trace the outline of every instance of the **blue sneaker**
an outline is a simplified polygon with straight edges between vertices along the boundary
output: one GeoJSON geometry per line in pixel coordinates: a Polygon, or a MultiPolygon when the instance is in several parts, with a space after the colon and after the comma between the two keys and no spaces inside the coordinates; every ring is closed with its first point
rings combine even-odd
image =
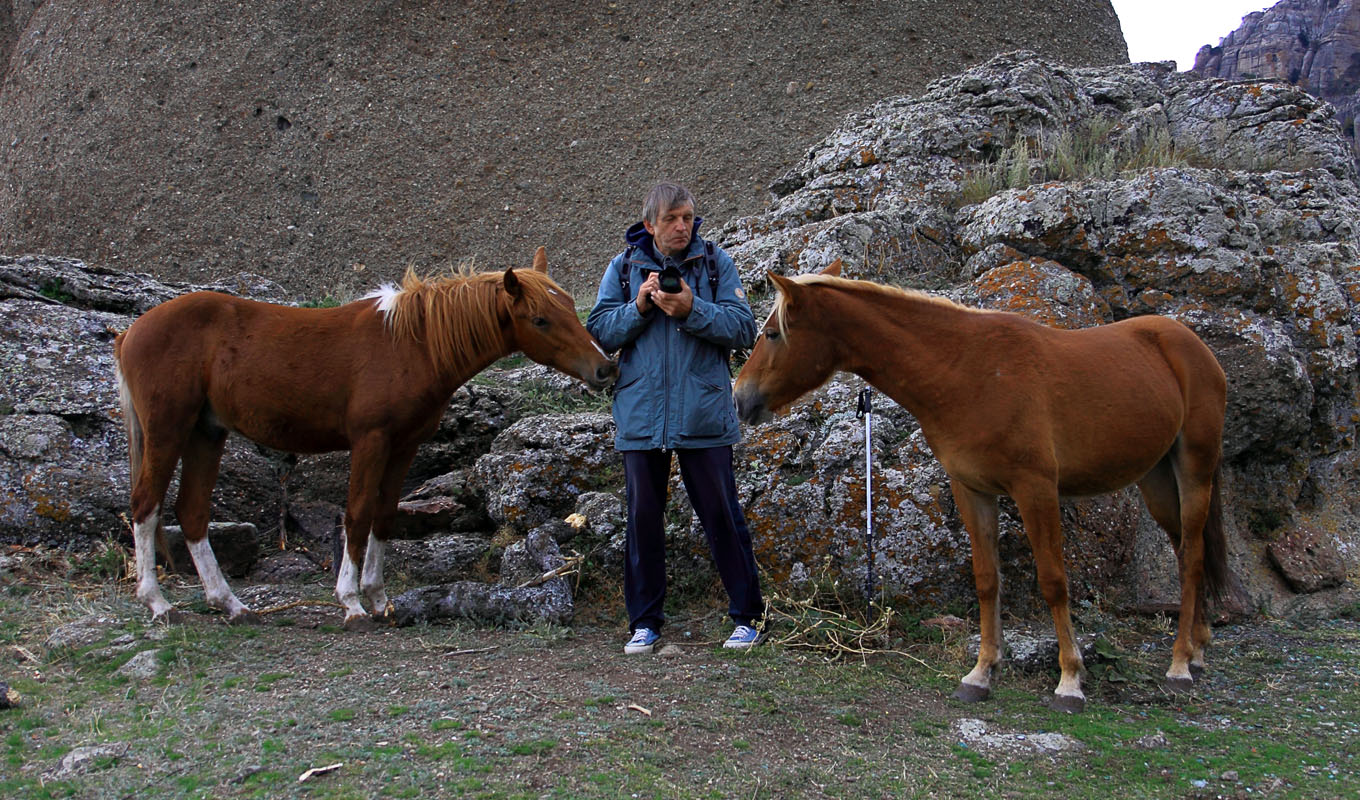
{"type": "Polygon", "coordinates": [[[643,627],[637,629],[629,641],[625,644],[624,649],[625,654],[647,654],[652,652],[660,634],[648,628],[643,627]]]}
{"type": "Polygon", "coordinates": [[[764,635],[752,627],[744,625],[738,625],[728,639],[724,642],[723,647],[729,649],[748,649],[758,644],[764,639],[764,635]]]}

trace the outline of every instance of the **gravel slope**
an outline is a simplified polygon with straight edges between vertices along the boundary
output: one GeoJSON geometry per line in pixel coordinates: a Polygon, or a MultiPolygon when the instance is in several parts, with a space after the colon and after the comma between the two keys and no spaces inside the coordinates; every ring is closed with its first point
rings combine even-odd
{"type": "Polygon", "coordinates": [[[1127,61],[1127,49],[1108,0],[1014,0],[1002,9],[981,0],[837,3],[741,0],[680,4],[473,1],[452,6],[409,2],[267,0],[261,3],[100,4],[47,0],[18,29],[0,97],[0,253],[45,252],[197,282],[245,270],[264,273],[306,297],[365,289],[413,264],[428,269],[474,257],[480,266],[525,265],[541,243],[570,288],[592,294],[600,270],[637,214],[641,193],[657,178],[679,179],[693,187],[711,224],[759,211],[768,200],[766,187],[849,112],[888,96],[920,92],[931,79],[1019,47],[1076,65],[1127,61]]]}

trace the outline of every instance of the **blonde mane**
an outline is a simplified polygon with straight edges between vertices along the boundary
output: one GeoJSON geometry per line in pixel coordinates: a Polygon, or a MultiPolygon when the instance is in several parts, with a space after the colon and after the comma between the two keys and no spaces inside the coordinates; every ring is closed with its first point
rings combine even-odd
{"type": "MultiPolygon", "coordinates": [[[[803,286],[823,285],[858,293],[873,294],[927,303],[975,313],[989,313],[988,311],[961,305],[945,298],[910,289],[906,289],[860,280],[854,280],[816,273],[792,276],[788,279],[803,286]]],[[[786,295],[782,292],[778,292],[772,316],[782,337],[787,335],[786,322],[786,295]]]]}
{"type": "MultiPolygon", "coordinates": [[[[384,316],[387,326],[398,340],[423,342],[434,365],[441,372],[464,372],[488,353],[501,353],[507,348],[501,324],[502,311],[511,301],[504,288],[504,274],[500,272],[472,273],[465,268],[452,275],[440,277],[422,277],[409,267],[399,288],[388,284],[364,298],[376,300],[375,309],[384,316]]],[[[549,291],[557,291],[556,286],[547,276],[532,270],[515,270],[532,313],[537,313],[550,302],[549,291]]]]}

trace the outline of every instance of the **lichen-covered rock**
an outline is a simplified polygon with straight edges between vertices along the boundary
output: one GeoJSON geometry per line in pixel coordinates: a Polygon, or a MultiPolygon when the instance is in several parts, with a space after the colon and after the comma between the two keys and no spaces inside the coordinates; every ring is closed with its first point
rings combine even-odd
{"type": "MultiPolygon", "coordinates": [[[[1360,562],[1360,527],[1351,501],[1359,475],[1353,469],[1358,407],[1356,331],[1360,329],[1360,189],[1352,156],[1329,107],[1294,86],[1266,83],[1238,84],[1177,74],[1161,64],[1070,69],[1015,52],[936,82],[921,96],[890,98],[850,116],[775,184],[776,198],[764,214],[728,223],[717,236],[742,267],[761,310],[772,301],[762,271],[806,274],[841,258],[845,275],[934,290],[965,304],[1025,313],[1055,327],[1084,327],[1152,312],[1184,321],[1214,349],[1228,376],[1224,496],[1231,550],[1249,579],[1251,602],[1268,603],[1280,584],[1260,567],[1264,545],[1320,516],[1332,521],[1343,564],[1360,562]],[[963,200],[974,179],[1017,143],[1052,142],[1059,133],[1094,127],[1109,130],[1107,148],[1168,155],[1160,165],[1000,189],[986,198],[963,200]]],[[[827,419],[825,392],[770,425],[750,430],[738,464],[758,546],[775,580],[812,573],[828,562],[848,577],[862,571],[863,485],[838,440],[855,426],[827,419]]],[[[912,596],[967,596],[967,540],[948,499],[947,485],[923,442],[882,459],[875,513],[885,533],[879,548],[886,590],[912,596]]],[[[1131,489],[1113,496],[1063,504],[1073,590],[1150,606],[1177,594],[1174,553],[1131,489]],[[1132,558],[1148,573],[1119,569],[1132,558]]],[[[1012,507],[1002,502],[1003,564],[1025,563],[1006,577],[1007,593],[1032,591],[1031,557],[1012,507]]],[[[1056,150],[1032,149],[1031,175],[1056,164],[1056,150]]],[[[896,429],[904,444],[915,440],[909,419],[896,429]]]]}
{"type": "Polygon", "coordinates": [[[613,447],[613,423],[610,415],[599,413],[538,415],[519,420],[497,437],[490,452],[478,459],[473,470],[473,481],[485,492],[487,512],[496,523],[527,530],[553,519],[560,519],[573,511],[578,497],[583,493],[616,483],[622,474],[621,462],[613,447]]]}
{"type": "MultiPolygon", "coordinates": [[[[422,587],[408,591],[392,599],[398,625],[408,625],[452,618],[467,618],[504,623],[532,623],[570,624],[575,610],[569,585],[563,577],[553,577],[538,585],[522,588],[514,585],[464,581],[422,587]]],[[[520,544],[524,565],[518,570],[541,575],[561,567],[564,561],[552,536],[543,527],[532,531],[520,544]]]]}
{"type": "MultiPolygon", "coordinates": [[[[768,312],[773,299],[763,271],[806,274],[841,258],[845,275],[931,290],[964,304],[1023,313],[1056,327],[1079,328],[1154,312],[1176,318],[1195,330],[1217,354],[1229,381],[1222,487],[1231,563],[1255,608],[1315,584],[1282,578],[1287,557],[1271,561],[1266,547],[1306,530],[1327,530],[1344,574],[1360,562],[1360,457],[1355,454],[1360,408],[1356,339],[1360,319],[1360,183],[1330,110],[1290,85],[1202,80],[1149,64],[1073,69],[1014,52],[936,82],[920,97],[890,98],[850,116],[779,180],[767,212],[723,225],[714,235],[737,260],[758,315],[768,312]],[[1158,157],[1083,178],[1030,182],[976,196],[977,178],[1015,147],[1095,125],[1107,131],[1109,149],[1158,157]]],[[[456,394],[433,442],[418,456],[411,483],[431,482],[407,500],[415,536],[459,528],[488,540],[492,525],[568,541],[612,567],[623,551],[622,472],[605,412],[542,414],[541,392],[572,391],[549,370],[491,370],[456,394]],[[560,521],[574,511],[585,521],[569,533],[560,521]]],[[[11,513],[41,529],[27,485],[65,499],[69,531],[108,527],[117,516],[106,500],[126,477],[108,383],[107,328],[126,318],[105,310],[76,314],[54,303],[50,273],[25,266],[0,311],[46,338],[36,347],[0,336],[5,360],[48,358],[0,389],[0,479],[5,491],[0,536],[12,535],[11,513]],[[40,371],[67,358],[93,361],[65,377],[40,371]],[[93,499],[88,512],[68,497],[72,490],[93,499]],[[62,384],[88,386],[91,394],[61,389],[62,384]]],[[[762,569],[775,583],[832,579],[861,584],[867,564],[863,422],[854,415],[858,378],[838,376],[782,417],[748,431],[735,452],[736,478],[762,569]]],[[[943,473],[911,414],[879,395],[874,420],[874,568],[885,595],[920,602],[971,602],[970,546],[943,473]]],[[[1072,596],[1159,611],[1177,602],[1179,589],[1173,548],[1130,488],[1111,495],[1062,503],[1072,596]]],[[[1001,501],[1001,555],[1007,607],[1039,611],[1031,554],[1013,503],[1001,501]]],[[[675,475],[667,528],[676,571],[707,579],[708,547],[675,475]]],[[[291,500],[344,502],[347,465],[342,456],[300,460],[291,480],[291,500]]],[[[265,469],[253,488],[262,516],[277,520],[278,477],[265,469]]],[[[101,275],[71,282],[110,310],[115,276],[101,275]]],[[[469,585],[471,604],[500,615],[504,597],[469,585]]],[[[1029,176],[1056,166],[1058,156],[1039,150],[1029,176]]],[[[425,599],[452,609],[465,601],[436,592],[425,599]]],[[[570,407],[599,408],[597,400],[572,396],[570,407]]]]}
{"type": "MultiPolygon", "coordinates": [[[[141,310],[183,292],[201,288],[248,291],[278,300],[278,286],[252,275],[215,287],[160,284],[144,276],[94,269],[71,259],[30,256],[0,259],[0,542],[65,546],[131,535],[127,524],[128,472],[126,436],[118,403],[112,341],[141,310]]],[[[227,521],[245,521],[264,527],[277,525],[277,482],[260,450],[238,440],[228,445],[215,497],[215,514],[227,521]]]]}
{"type": "Polygon", "coordinates": [[[1271,559],[1294,590],[1303,593],[1310,593],[1342,585],[1346,579],[1345,565],[1342,561],[1333,535],[1313,527],[1301,527],[1284,538],[1269,545],[1268,550],[1271,559]]]}
{"type": "Polygon", "coordinates": [[[389,543],[386,567],[392,574],[405,576],[409,581],[425,583],[448,583],[459,580],[478,578],[485,568],[488,555],[491,548],[490,541],[484,536],[461,533],[434,536],[416,541],[397,540],[389,543]]]}

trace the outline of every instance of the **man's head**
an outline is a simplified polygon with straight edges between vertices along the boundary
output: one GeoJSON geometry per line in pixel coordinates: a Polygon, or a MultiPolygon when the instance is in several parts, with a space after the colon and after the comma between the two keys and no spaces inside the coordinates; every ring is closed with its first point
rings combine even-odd
{"type": "Polygon", "coordinates": [[[695,201],[689,190],[682,186],[671,183],[660,183],[653,187],[645,198],[643,209],[643,221],[645,229],[653,236],[656,247],[664,256],[678,256],[688,248],[692,234],[695,215],[695,201]]]}

